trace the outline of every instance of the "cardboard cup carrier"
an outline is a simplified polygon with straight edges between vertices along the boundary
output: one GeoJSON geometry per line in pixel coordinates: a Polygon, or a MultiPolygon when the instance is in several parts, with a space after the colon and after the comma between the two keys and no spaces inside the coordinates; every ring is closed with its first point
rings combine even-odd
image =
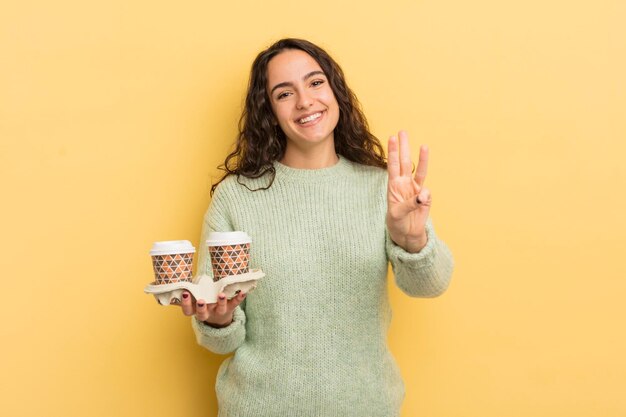
{"type": "Polygon", "coordinates": [[[196,250],[188,240],[154,242],[151,252],[155,281],[144,288],[144,292],[154,295],[160,305],[180,304],[183,291],[189,291],[196,300],[203,300],[208,303],[217,303],[217,295],[223,291],[229,299],[241,292],[247,293],[255,288],[259,279],[266,275],[259,269],[249,270],[251,238],[245,232],[237,231],[235,232],[214,232],[209,234],[205,248],[210,257],[212,276],[204,275],[193,277],[192,271],[193,257],[196,250]]]}

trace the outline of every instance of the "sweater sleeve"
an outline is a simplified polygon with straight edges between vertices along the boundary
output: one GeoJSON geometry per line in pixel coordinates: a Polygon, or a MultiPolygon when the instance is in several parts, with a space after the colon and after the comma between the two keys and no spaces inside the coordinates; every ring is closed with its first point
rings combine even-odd
{"type": "Polygon", "coordinates": [[[245,339],[245,328],[246,316],[240,304],[234,311],[234,320],[229,326],[222,328],[214,328],[201,322],[194,316],[192,319],[192,326],[194,330],[198,344],[215,353],[220,354],[227,354],[233,352],[241,345],[245,339]]]}
{"type": "Polygon", "coordinates": [[[386,230],[386,248],[387,256],[392,265],[396,284],[406,294],[412,297],[435,297],[441,295],[449,285],[454,265],[453,257],[447,245],[436,236],[432,222],[429,217],[426,226],[426,231],[428,239],[426,246],[418,253],[410,253],[394,243],[386,230]]]}
{"type": "MultiPolygon", "coordinates": [[[[230,325],[223,328],[214,328],[199,321],[196,317],[192,317],[192,327],[195,333],[198,344],[215,353],[226,354],[234,351],[244,342],[246,333],[245,299],[234,311],[234,320],[230,325]]],[[[213,198],[204,217],[200,241],[198,246],[203,249],[198,251],[197,275],[213,275],[208,252],[205,247],[208,234],[214,231],[233,231],[232,223],[228,214],[227,199],[223,192],[223,184],[219,185],[215,191],[213,198]]]]}

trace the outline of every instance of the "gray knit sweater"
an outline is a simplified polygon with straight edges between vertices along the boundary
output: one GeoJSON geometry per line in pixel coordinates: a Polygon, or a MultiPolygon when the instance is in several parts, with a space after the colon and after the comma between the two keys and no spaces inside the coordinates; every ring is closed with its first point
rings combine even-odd
{"type": "MultiPolygon", "coordinates": [[[[404,386],[397,366],[385,343],[391,316],[387,290],[387,265],[391,262],[398,287],[410,297],[435,297],[448,288],[453,266],[452,256],[445,244],[436,237],[430,219],[427,224],[428,243],[418,254],[409,254],[389,240],[385,225],[387,172],[382,169],[360,165],[341,157],[335,166],[315,170],[295,169],[275,162],[276,179],[269,189],[252,192],[241,183],[253,189],[269,184],[268,177],[253,180],[229,176],[218,186],[204,220],[201,245],[210,231],[243,230],[252,237],[251,267],[262,269],[266,275],[235,311],[234,322],[226,328],[218,329],[207,326],[193,318],[192,323],[199,344],[216,353],[235,353],[224,361],[218,372],[216,386],[220,417],[399,417],[404,394],[404,386]]],[[[210,273],[210,263],[204,251],[199,251],[199,273],[210,273]]]]}

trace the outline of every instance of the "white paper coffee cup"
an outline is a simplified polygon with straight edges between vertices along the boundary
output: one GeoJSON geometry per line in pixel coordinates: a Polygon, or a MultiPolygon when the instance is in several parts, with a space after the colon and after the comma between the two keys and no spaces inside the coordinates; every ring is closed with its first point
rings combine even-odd
{"type": "Polygon", "coordinates": [[[177,241],[166,241],[154,242],[153,246],[150,252],[152,258],[153,268],[155,276],[155,282],[157,285],[174,283],[182,281],[192,281],[192,268],[195,249],[189,240],[179,240],[177,241]]]}
{"type": "Polygon", "coordinates": [[[232,232],[214,232],[210,233],[206,241],[211,261],[214,282],[228,276],[244,274],[249,272],[248,262],[249,263],[251,239],[245,232],[238,231],[232,232]]]}

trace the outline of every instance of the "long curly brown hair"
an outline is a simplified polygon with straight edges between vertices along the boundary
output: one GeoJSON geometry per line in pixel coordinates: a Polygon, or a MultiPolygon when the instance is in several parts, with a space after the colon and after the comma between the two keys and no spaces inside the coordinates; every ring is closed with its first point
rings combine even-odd
{"type": "Polygon", "coordinates": [[[243,112],[239,121],[239,133],[234,150],[226,158],[224,163],[218,168],[226,172],[211,188],[211,196],[219,184],[229,175],[237,175],[238,182],[241,176],[248,178],[259,178],[266,174],[271,176],[268,186],[252,190],[268,189],[272,184],[276,173],[272,162],[282,159],[286,148],[286,137],[283,131],[276,125],[267,90],[267,66],[271,59],[285,50],[290,49],[302,50],[315,59],[326,75],[339,106],[339,120],[334,132],[334,143],[336,153],[351,161],[366,165],[387,168],[384,151],[378,139],[370,133],[367,121],[356,96],[347,85],[342,69],[323,49],[308,41],[300,39],[286,38],[276,42],[257,56],[253,63],[243,112]]]}

